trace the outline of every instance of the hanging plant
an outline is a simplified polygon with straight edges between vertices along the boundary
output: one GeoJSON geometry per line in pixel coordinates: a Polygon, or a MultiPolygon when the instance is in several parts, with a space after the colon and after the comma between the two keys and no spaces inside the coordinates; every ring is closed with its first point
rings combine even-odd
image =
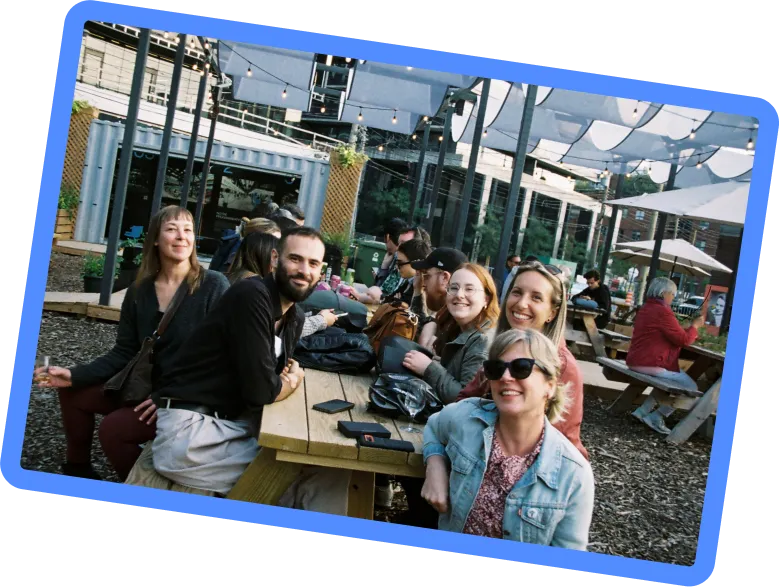
{"type": "Polygon", "coordinates": [[[358,153],[351,147],[347,145],[340,145],[333,151],[336,155],[336,159],[342,168],[349,168],[356,164],[367,162],[368,157],[363,154],[358,153]]]}
{"type": "Polygon", "coordinates": [[[70,220],[73,221],[76,209],[78,209],[80,193],[70,186],[65,185],[61,187],[58,202],[58,209],[67,211],[70,220]]]}
{"type": "Polygon", "coordinates": [[[84,100],[75,100],[72,104],[72,115],[76,115],[90,106],[88,102],[84,100]]]}

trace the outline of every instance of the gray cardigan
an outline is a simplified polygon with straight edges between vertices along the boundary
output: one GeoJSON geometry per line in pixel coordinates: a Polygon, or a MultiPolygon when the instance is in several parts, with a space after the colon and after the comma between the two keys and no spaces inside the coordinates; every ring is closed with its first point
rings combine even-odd
{"type": "Polygon", "coordinates": [[[452,341],[446,344],[442,350],[440,362],[434,361],[428,366],[422,377],[426,381],[431,385],[443,403],[448,404],[454,402],[462,389],[473,380],[482,365],[483,361],[487,359],[489,346],[492,338],[492,329],[488,320],[481,327],[481,331],[474,327],[462,332],[452,341]]]}

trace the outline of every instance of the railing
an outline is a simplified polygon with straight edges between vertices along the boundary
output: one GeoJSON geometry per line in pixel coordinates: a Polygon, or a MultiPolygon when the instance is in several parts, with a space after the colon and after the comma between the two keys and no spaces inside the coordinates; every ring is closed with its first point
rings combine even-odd
{"type": "MultiPolygon", "coordinates": [[[[218,121],[252,132],[270,136],[300,146],[328,152],[345,142],[277,120],[259,115],[222,102],[220,106],[218,121]]],[[[132,79],[132,65],[124,66],[127,61],[123,59],[121,67],[112,67],[104,63],[99,68],[86,62],[88,54],[85,50],[79,69],[78,81],[85,84],[112,91],[129,96],[132,79]]],[[[142,90],[142,100],[164,107],[168,104],[172,76],[160,71],[148,72],[142,90]]],[[[196,94],[203,72],[198,72],[185,68],[182,73],[176,107],[180,111],[194,113],[197,103],[196,94]]],[[[201,113],[202,117],[208,117],[213,103],[209,91],[201,113]]],[[[209,73],[210,80],[217,81],[209,73]]]]}

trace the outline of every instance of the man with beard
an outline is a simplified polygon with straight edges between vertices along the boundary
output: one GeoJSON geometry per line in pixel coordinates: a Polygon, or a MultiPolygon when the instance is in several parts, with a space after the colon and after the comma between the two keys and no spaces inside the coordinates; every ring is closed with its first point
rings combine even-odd
{"type": "MultiPolygon", "coordinates": [[[[305,374],[291,356],[303,329],[304,314],[295,304],[306,299],[318,284],[325,249],[321,236],[315,229],[297,226],[285,232],[280,242],[276,272],[263,278],[258,276],[239,281],[228,290],[179,351],[174,364],[151,397],[158,408],[157,433],[152,445],[153,466],[157,473],[184,487],[218,495],[226,495],[258,453],[257,435],[264,405],[287,399],[298,388],[305,374]]],[[[308,469],[283,499],[287,506],[344,514],[349,480],[343,473],[317,475],[317,469],[308,469]],[[315,489],[327,485],[327,496],[315,489]]]]}

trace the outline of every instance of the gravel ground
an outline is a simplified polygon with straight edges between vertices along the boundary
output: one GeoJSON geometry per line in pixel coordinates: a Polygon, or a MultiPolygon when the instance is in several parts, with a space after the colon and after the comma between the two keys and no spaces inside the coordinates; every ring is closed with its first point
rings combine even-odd
{"type": "Polygon", "coordinates": [[[81,272],[83,264],[83,257],[54,252],[52,252],[50,260],[48,277],[46,291],[71,292],[84,292],[83,279],[81,276],[81,272]]]}
{"type": "MultiPolygon", "coordinates": [[[[606,405],[598,398],[586,395],[582,437],[590,455],[596,483],[596,503],[590,535],[590,551],[690,566],[694,561],[711,449],[710,442],[695,436],[679,447],[663,442],[662,437],[628,415],[617,417],[606,412],[606,405]]],[[[116,337],[116,325],[44,311],[41,326],[38,353],[52,356],[52,364],[67,365],[88,361],[110,349],[116,337]]],[[[33,387],[22,456],[22,467],[57,473],[64,456],[64,439],[56,393],[49,391],[40,391],[33,387]]],[[[81,291],[80,258],[55,253],[52,257],[48,289],[60,291],[81,291]]],[[[397,485],[392,508],[387,510],[376,509],[375,520],[397,523],[406,506],[402,490],[397,485]]],[[[94,439],[93,465],[106,480],[118,481],[94,439]]],[[[670,418],[669,427],[675,423],[676,414],[670,418]]]]}

